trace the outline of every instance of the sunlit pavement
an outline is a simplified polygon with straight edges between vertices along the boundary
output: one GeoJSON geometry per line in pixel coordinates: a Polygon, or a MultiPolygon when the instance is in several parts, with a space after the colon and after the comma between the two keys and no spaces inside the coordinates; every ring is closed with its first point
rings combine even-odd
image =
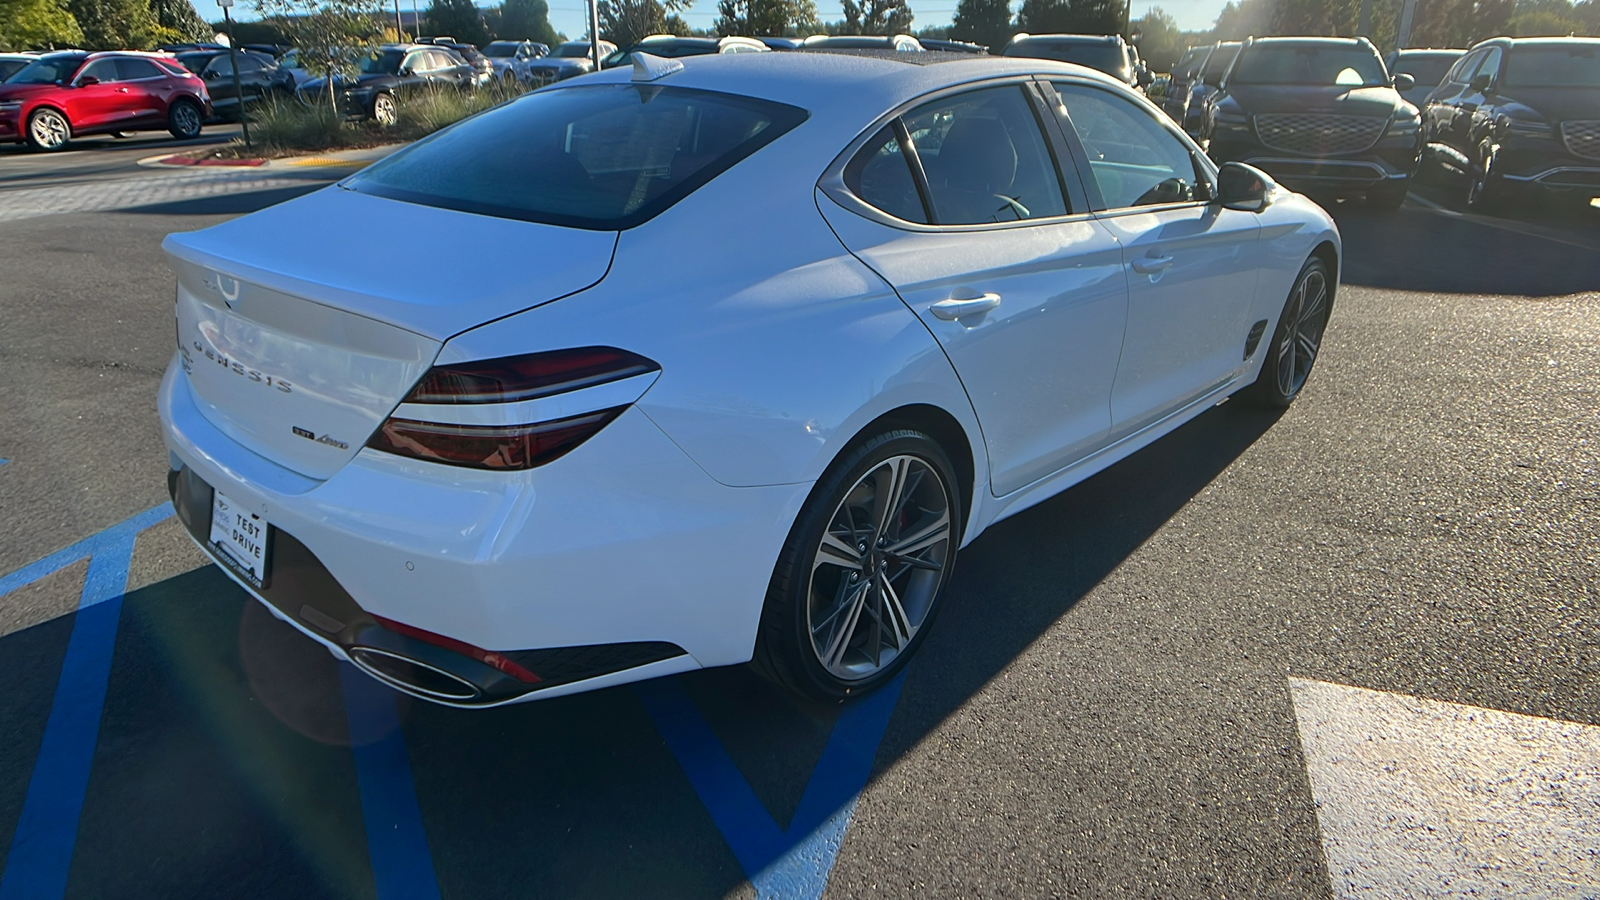
{"type": "MultiPolygon", "coordinates": [[[[1431,187],[1396,215],[1338,205],[1349,256],[1324,355],[1304,397],[1281,419],[1225,404],[1112,470],[991,530],[963,553],[946,610],[901,684],[838,707],[797,705],[737,668],[492,711],[462,712],[405,700],[340,667],[206,565],[168,513],[153,394],[171,344],[171,285],[158,240],[317,187],[316,181],[206,190],[3,221],[12,182],[0,182],[0,569],[0,898],[74,897],[1361,896],[1495,896],[1592,897],[1600,892],[1600,784],[1599,597],[1600,252],[1600,214],[1537,211],[1505,221],[1464,214],[1447,186],[1431,187]]],[[[418,265],[416,247],[373,265],[418,265]]]]}

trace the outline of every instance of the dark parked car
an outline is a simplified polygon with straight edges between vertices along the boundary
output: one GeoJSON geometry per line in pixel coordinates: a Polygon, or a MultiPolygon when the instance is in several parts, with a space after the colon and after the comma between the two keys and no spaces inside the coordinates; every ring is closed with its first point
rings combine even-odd
{"type": "Polygon", "coordinates": [[[784,37],[761,37],[755,39],[760,41],[772,50],[785,51],[798,49],[803,45],[803,41],[797,39],[784,37]]]}
{"type": "Polygon", "coordinates": [[[960,52],[986,56],[988,52],[986,48],[975,43],[961,41],[930,39],[918,39],[925,51],[960,52]]]}
{"type": "Polygon", "coordinates": [[[868,49],[920,52],[924,49],[920,41],[911,35],[903,34],[886,36],[866,35],[819,35],[807,37],[802,45],[802,49],[814,49],[845,50],[868,49]]]}
{"type": "MultiPolygon", "coordinates": [[[[588,41],[570,41],[562,44],[550,55],[530,62],[528,67],[529,77],[533,84],[540,86],[591,72],[594,68],[590,57],[591,47],[588,41]]],[[[614,44],[601,40],[599,48],[602,61],[618,49],[614,44]]]]}
{"type": "Polygon", "coordinates": [[[1191,86],[1198,77],[1200,69],[1211,49],[1211,46],[1190,46],[1170,69],[1166,92],[1162,97],[1159,105],[1174,121],[1182,125],[1191,86]]]}
{"type": "Polygon", "coordinates": [[[726,53],[770,52],[770,48],[758,40],[741,37],[707,38],[667,35],[654,35],[645,38],[628,48],[616,51],[602,60],[602,69],[631,64],[635,53],[643,53],[662,58],[675,58],[726,53]]]}
{"type": "Polygon", "coordinates": [[[492,61],[475,46],[444,37],[419,38],[417,42],[450,49],[471,67],[476,75],[475,86],[483,86],[489,84],[496,76],[495,66],[492,61]]]}
{"type": "Polygon", "coordinates": [[[1004,49],[1003,56],[1049,59],[1081,65],[1104,72],[1130,86],[1138,86],[1140,82],[1128,44],[1118,35],[1045,34],[1037,35],[1022,33],[1014,36],[1004,49]]]}
{"type": "Polygon", "coordinates": [[[212,109],[205,83],[170,56],[129,52],[100,52],[69,51],[44,54],[0,85],[0,142],[27,142],[37,150],[61,150],[72,138],[90,134],[108,134],[147,129],[165,129],[180,140],[197,137],[212,109]]]}
{"type": "Polygon", "coordinates": [[[1456,49],[1406,49],[1391,52],[1385,60],[1386,69],[1393,75],[1408,74],[1416,82],[1410,90],[1402,92],[1402,96],[1409,102],[1421,109],[1425,104],[1426,99],[1453,66],[1468,51],[1456,49]]]}
{"type": "Polygon", "coordinates": [[[1292,189],[1329,196],[1363,195],[1377,208],[1394,209],[1403,203],[1419,162],[1422,143],[1418,110],[1399,95],[1412,84],[1409,75],[1392,79],[1373,45],[1364,38],[1265,38],[1245,41],[1207,109],[1203,138],[1213,159],[1219,163],[1235,161],[1256,165],[1292,189]]]}
{"type": "MultiPolygon", "coordinates": [[[[227,51],[203,50],[176,54],[178,62],[205,81],[217,117],[237,119],[239,103],[234,84],[234,65],[227,51]]],[[[235,51],[238,64],[239,86],[246,104],[253,104],[269,97],[288,98],[293,96],[295,85],[294,75],[279,66],[274,58],[265,54],[235,51]]]]}
{"type": "Polygon", "coordinates": [[[0,53],[0,82],[4,81],[31,63],[37,58],[37,54],[25,53],[0,53]]]}
{"type": "MultiPolygon", "coordinates": [[[[478,77],[476,70],[447,48],[429,45],[395,44],[381,46],[368,53],[359,63],[357,78],[339,78],[335,86],[339,93],[339,107],[346,114],[374,119],[385,126],[397,122],[399,99],[425,89],[472,89],[478,77]]],[[[327,82],[323,77],[306,81],[299,91],[300,99],[307,104],[326,103],[327,82]]]]}
{"type": "Polygon", "coordinates": [[[1200,66],[1198,75],[1191,81],[1184,107],[1182,126],[1191,136],[1199,138],[1204,127],[1207,110],[1210,101],[1242,46],[1240,42],[1219,42],[1209,48],[1200,66]]]}
{"type": "Polygon", "coordinates": [[[1470,207],[1489,212],[1529,194],[1586,199],[1600,195],[1600,38],[1495,38],[1475,46],[1430,94],[1425,107],[1425,133],[1430,159],[1468,174],[1467,200],[1470,207]]]}

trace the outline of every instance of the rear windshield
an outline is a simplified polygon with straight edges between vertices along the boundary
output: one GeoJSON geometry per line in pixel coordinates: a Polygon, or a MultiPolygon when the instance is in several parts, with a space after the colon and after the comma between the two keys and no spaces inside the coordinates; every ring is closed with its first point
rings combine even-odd
{"type": "Polygon", "coordinates": [[[1506,87],[1600,87],[1600,41],[1591,43],[1537,46],[1517,46],[1512,51],[1502,80],[1506,87]]]}
{"type": "Polygon", "coordinates": [[[1461,54],[1406,55],[1402,54],[1394,65],[1394,74],[1410,74],[1419,86],[1427,86],[1438,85],[1449,70],[1459,58],[1461,54]]]}
{"type": "Polygon", "coordinates": [[[518,45],[510,43],[504,43],[494,42],[485,47],[483,51],[484,55],[491,57],[500,58],[513,57],[518,49],[518,45]]]}
{"type": "Polygon", "coordinates": [[[472,117],[370,167],[343,183],[346,188],[398,200],[490,216],[609,231],[633,227],[659,214],[731,166],[803,121],[808,113],[791,106],[715,92],[647,85],[583,85],[535,92],[472,117]]]}
{"type": "Polygon", "coordinates": [[[1389,81],[1381,61],[1372,49],[1362,46],[1315,44],[1254,44],[1240,59],[1229,78],[1230,83],[1239,84],[1369,87],[1387,85],[1389,81]]]}
{"type": "Polygon", "coordinates": [[[1023,41],[1008,47],[1005,52],[1006,56],[1048,59],[1076,64],[1121,77],[1125,77],[1129,68],[1129,58],[1120,45],[1105,43],[1059,43],[1040,41],[1023,41]]]}
{"type": "Polygon", "coordinates": [[[567,43],[560,46],[554,55],[559,58],[581,58],[590,55],[590,49],[588,43],[567,43]]]}

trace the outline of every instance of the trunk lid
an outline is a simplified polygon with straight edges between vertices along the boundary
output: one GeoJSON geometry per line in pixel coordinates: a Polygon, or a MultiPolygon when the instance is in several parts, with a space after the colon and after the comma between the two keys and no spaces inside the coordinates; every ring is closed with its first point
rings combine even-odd
{"type": "Polygon", "coordinates": [[[447,338],[488,321],[537,306],[596,284],[609,268],[617,235],[484,217],[353,193],[334,187],[203,231],[169,236],[164,244],[178,276],[177,328],[189,385],[201,412],[223,432],[260,455],[311,478],[326,479],[348,463],[431,364],[447,338]]]}

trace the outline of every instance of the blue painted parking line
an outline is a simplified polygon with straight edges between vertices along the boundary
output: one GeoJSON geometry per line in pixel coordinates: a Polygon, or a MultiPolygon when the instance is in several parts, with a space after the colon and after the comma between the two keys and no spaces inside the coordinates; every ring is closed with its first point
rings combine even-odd
{"type": "Polygon", "coordinates": [[[379,900],[439,900],[440,892],[416,797],[408,753],[398,719],[395,692],[343,661],[339,667],[370,859],[379,900]]]}
{"type": "Polygon", "coordinates": [[[827,744],[807,784],[788,829],[779,828],[695,706],[675,680],[665,679],[638,684],[635,689],[658,729],[762,900],[814,900],[823,892],[859,796],[870,775],[873,760],[895,706],[903,681],[903,674],[879,690],[852,702],[840,713],[827,744]]]}
{"type": "Polygon", "coordinates": [[[145,527],[172,515],[171,505],[162,505],[0,580],[0,596],[88,556],[90,561],[54,699],[0,885],[0,900],[39,900],[64,896],[101,719],[117,630],[136,534],[145,527]]]}

